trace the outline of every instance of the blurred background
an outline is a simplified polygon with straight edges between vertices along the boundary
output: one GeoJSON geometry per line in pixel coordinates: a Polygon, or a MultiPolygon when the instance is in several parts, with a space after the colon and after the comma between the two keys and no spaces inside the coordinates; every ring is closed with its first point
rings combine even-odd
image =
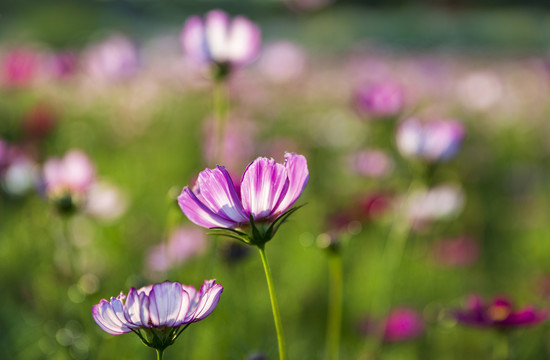
{"type": "Polygon", "coordinates": [[[93,321],[90,308],[104,298],[167,279],[198,287],[206,279],[214,278],[226,288],[213,315],[188,329],[164,355],[170,359],[275,359],[277,345],[264,275],[255,248],[246,248],[229,239],[208,237],[182,214],[175,199],[185,185],[192,184],[201,170],[220,162],[238,179],[248,163],[261,155],[282,162],[285,150],[307,157],[311,179],[298,204],[306,203],[267,246],[284,323],[290,359],[320,359],[324,358],[329,287],[328,276],[330,256],[342,256],[344,305],[340,359],[550,359],[550,330],[542,312],[550,306],[550,123],[550,5],[545,1],[362,1],[358,0],[218,1],[1,1],[0,8],[0,277],[3,291],[0,300],[0,347],[3,359],[147,359],[155,356],[132,335],[106,335],[93,321]],[[185,19],[217,8],[253,20],[262,30],[262,46],[254,61],[233,71],[227,82],[229,109],[221,159],[214,157],[212,81],[207,67],[194,63],[183,51],[179,39],[185,19]],[[44,179],[44,163],[78,149],[94,167],[94,187],[77,200],[76,213],[67,215],[64,200],[51,195],[44,179]],[[463,325],[455,315],[456,309],[466,308],[469,294],[479,294],[489,303],[494,296],[508,296],[520,309],[533,304],[540,319],[502,330],[489,306],[477,329],[463,325]],[[389,274],[385,263],[396,224],[401,230],[404,247],[394,272],[389,274]],[[501,333],[506,333],[508,351],[501,351],[501,333]],[[440,122],[452,125],[450,130],[429,125],[440,122]],[[379,344],[375,335],[382,327],[384,335],[379,344]]]}

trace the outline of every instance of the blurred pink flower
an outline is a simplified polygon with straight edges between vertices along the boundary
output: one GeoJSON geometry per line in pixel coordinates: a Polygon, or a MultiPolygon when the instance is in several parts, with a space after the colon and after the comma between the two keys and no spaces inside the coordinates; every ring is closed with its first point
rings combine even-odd
{"type": "Polygon", "coordinates": [[[357,110],[362,116],[368,116],[378,118],[384,118],[396,116],[402,111],[405,105],[405,92],[403,86],[391,81],[385,81],[370,84],[362,87],[356,90],[354,103],[357,110]]]}
{"type": "Polygon", "coordinates": [[[465,236],[461,236],[456,238],[446,239],[441,240],[434,244],[432,251],[433,258],[435,262],[443,266],[455,267],[468,266],[473,264],[479,258],[479,246],[475,240],[465,236]]]}
{"type": "Polygon", "coordinates": [[[78,58],[76,54],[72,52],[68,51],[58,52],[53,54],[49,57],[48,66],[49,71],[51,75],[55,78],[62,79],[70,76],[74,74],[77,68],[78,58]]]}
{"type": "Polygon", "coordinates": [[[430,161],[437,161],[448,160],[455,156],[459,149],[465,136],[465,129],[463,124],[457,121],[440,119],[422,122],[415,118],[410,118],[402,123],[399,127],[396,134],[396,140],[397,146],[402,155],[409,157],[415,157],[430,161]]]}
{"type": "Polygon", "coordinates": [[[164,272],[183,263],[188,259],[204,252],[207,246],[207,242],[205,234],[199,228],[193,227],[180,226],[172,231],[166,244],[162,243],[149,249],[147,257],[147,264],[149,269],[158,272],[164,272]]]}
{"type": "MultiPolygon", "coordinates": [[[[226,72],[230,71],[232,67],[241,66],[249,62],[255,58],[259,52],[261,40],[261,33],[259,27],[243,16],[237,16],[231,20],[225,12],[219,10],[212,10],[206,14],[204,20],[198,16],[193,16],[187,19],[181,34],[181,42],[185,53],[194,60],[200,63],[210,63],[226,68],[221,70],[226,72]]],[[[228,75],[225,73],[218,75],[223,76],[228,75]]]]}
{"type": "Polygon", "coordinates": [[[137,48],[128,38],[122,35],[112,35],[100,43],[93,44],[86,49],[83,55],[83,64],[86,71],[94,80],[107,81],[125,79],[135,74],[139,67],[139,60],[137,48]]]}
{"type": "Polygon", "coordinates": [[[42,102],[38,102],[23,116],[23,127],[26,137],[33,139],[41,139],[49,135],[57,124],[58,116],[52,107],[47,104],[42,102]]]}
{"type": "Polygon", "coordinates": [[[400,342],[414,339],[423,334],[425,328],[424,321],[419,313],[410,308],[397,308],[392,309],[385,322],[384,336],[384,340],[388,342],[400,342]]]}
{"type": "Polygon", "coordinates": [[[407,200],[407,212],[409,220],[419,227],[428,222],[445,219],[459,214],[464,205],[464,195],[461,188],[452,184],[442,184],[427,190],[416,190],[411,193],[407,200]]]}
{"type": "Polygon", "coordinates": [[[394,165],[393,159],[384,151],[375,149],[366,149],[356,152],[348,157],[348,163],[351,170],[358,174],[374,178],[381,178],[387,176],[393,171],[394,165]]]}
{"type": "Polygon", "coordinates": [[[407,307],[398,307],[391,310],[385,320],[379,321],[371,317],[368,317],[359,323],[359,331],[365,335],[376,336],[382,335],[385,342],[393,343],[406,341],[415,339],[422,335],[425,330],[425,322],[421,315],[414,309],[407,307]]]}
{"type": "Polygon", "coordinates": [[[2,83],[7,86],[13,87],[17,87],[29,85],[36,77],[39,71],[40,63],[40,55],[35,51],[21,47],[22,48],[17,48],[10,51],[3,57],[1,65],[2,77],[2,83]]]}
{"type": "Polygon", "coordinates": [[[84,210],[88,214],[100,220],[107,221],[115,220],[124,214],[128,206],[128,199],[122,192],[120,189],[113,185],[103,181],[99,181],[93,183],[90,187],[87,194],[87,199],[84,210]]]}
{"type": "Polygon", "coordinates": [[[86,154],[79,150],[71,150],[62,159],[54,158],[49,159],[43,166],[43,181],[45,193],[48,198],[54,202],[60,211],[70,213],[84,204],[90,189],[95,180],[95,168],[86,154]]]}
{"type": "Polygon", "coordinates": [[[260,59],[258,63],[258,67],[261,73],[272,82],[277,83],[285,83],[299,78],[305,72],[307,65],[307,55],[304,49],[297,45],[289,41],[278,41],[268,45],[264,48],[260,59]]]}

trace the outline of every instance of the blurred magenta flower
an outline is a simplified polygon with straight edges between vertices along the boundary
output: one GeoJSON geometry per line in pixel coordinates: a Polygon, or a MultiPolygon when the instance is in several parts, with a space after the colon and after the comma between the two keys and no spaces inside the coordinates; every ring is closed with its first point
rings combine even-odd
{"type": "Polygon", "coordinates": [[[83,64],[86,71],[94,80],[105,81],[119,80],[128,78],[136,73],[140,64],[137,48],[131,40],[122,35],[112,35],[100,43],[93,44],[86,49],[83,56],[83,64]]]}
{"type": "Polygon", "coordinates": [[[497,297],[488,303],[484,303],[481,297],[477,295],[471,295],[467,300],[466,308],[455,310],[454,315],[457,321],[465,325],[502,330],[507,330],[522,327],[536,325],[546,320],[549,314],[547,310],[537,310],[532,305],[518,310],[508,298],[504,297],[497,297]]]}
{"type": "Polygon", "coordinates": [[[99,304],[92,306],[92,315],[95,322],[106,332],[113,335],[117,335],[132,332],[139,336],[144,344],[161,352],[167,347],[173,344],[177,338],[191,323],[199,321],[210,315],[217,305],[223,288],[213,280],[204,281],[199,293],[193,286],[187,286],[177,282],[165,282],[143,287],[137,290],[132,287],[127,296],[122,293],[116,297],[111,297],[109,301],[102,299],[99,304]]]}
{"type": "Polygon", "coordinates": [[[243,16],[237,16],[231,20],[227,14],[220,10],[213,10],[207,13],[204,20],[197,16],[190,17],[185,23],[181,36],[181,41],[185,53],[197,62],[217,65],[218,69],[217,79],[222,79],[235,67],[242,66],[255,58],[259,52],[261,41],[261,33],[259,27],[243,16]]]}
{"type": "Polygon", "coordinates": [[[86,154],[79,150],[70,150],[62,159],[54,158],[48,160],[43,167],[43,181],[45,193],[48,198],[54,201],[61,212],[71,212],[83,205],[86,199],[87,193],[95,180],[95,168],[86,154]]]}
{"type": "Polygon", "coordinates": [[[422,335],[425,330],[425,322],[422,316],[414,309],[407,307],[397,307],[392,309],[383,321],[379,321],[369,316],[360,322],[358,330],[363,334],[373,336],[382,336],[383,341],[390,343],[402,342],[415,339],[422,335]]]}
{"type": "Polygon", "coordinates": [[[348,163],[351,170],[360,175],[375,178],[381,178],[387,176],[393,171],[394,165],[393,159],[385,151],[374,149],[365,149],[352,154],[348,158],[348,163]]]}
{"type": "Polygon", "coordinates": [[[3,58],[1,63],[2,77],[2,83],[7,86],[12,87],[17,87],[29,85],[33,81],[34,81],[39,72],[40,64],[40,55],[36,52],[30,49],[24,48],[16,48],[7,53],[3,58]]]}
{"type": "Polygon", "coordinates": [[[424,331],[425,326],[424,321],[419,313],[412,309],[408,308],[397,308],[392,309],[385,322],[384,335],[384,340],[387,342],[398,342],[410,340],[419,337],[424,331]]]}
{"type": "Polygon", "coordinates": [[[455,267],[468,266],[473,264],[479,258],[479,246],[475,240],[465,236],[460,236],[456,238],[444,239],[439,241],[434,244],[432,251],[433,258],[436,263],[443,266],[455,267]]]}
{"type": "Polygon", "coordinates": [[[405,92],[402,86],[392,81],[384,81],[366,85],[356,90],[354,102],[356,108],[360,115],[378,118],[386,118],[398,115],[403,109],[405,105],[405,92]]]}
{"type": "Polygon", "coordinates": [[[236,238],[249,244],[260,245],[270,240],[284,220],[297,208],[291,208],[302,192],[308,182],[309,174],[306,160],[304,156],[291,153],[286,153],[284,164],[276,163],[273,159],[259,158],[250,163],[243,174],[239,195],[229,174],[223,166],[219,166],[215,169],[206,169],[200,173],[195,186],[192,191],[187,185],[178,198],[179,205],[186,216],[193,222],[199,226],[226,230],[225,235],[236,238]],[[252,234],[248,234],[237,229],[252,230],[252,234]]]}
{"type": "Polygon", "coordinates": [[[149,249],[147,257],[147,264],[149,269],[158,272],[164,272],[184,262],[188,259],[194,256],[202,253],[206,250],[207,242],[203,231],[197,228],[193,227],[180,226],[170,233],[167,243],[162,243],[149,249]]]}
{"type": "Polygon", "coordinates": [[[59,52],[53,54],[49,57],[48,66],[50,74],[55,78],[61,79],[66,78],[74,74],[77,69],[78,61],[77,55],[73,52],[67,51],[59,52]]]}
{"type": "Polygon", "coordinates": [[[460,122],[453,120],[447,120],[439,119],[423,122],[415,118],[410,118],[402,123],[399,127],[396,134],[396,140],[397,146],[402,155],[409,157],[415,157],[430,161],[441,161],[450,159],[456,155],[461,145],[465,135],[465,128],[460,122]]]}

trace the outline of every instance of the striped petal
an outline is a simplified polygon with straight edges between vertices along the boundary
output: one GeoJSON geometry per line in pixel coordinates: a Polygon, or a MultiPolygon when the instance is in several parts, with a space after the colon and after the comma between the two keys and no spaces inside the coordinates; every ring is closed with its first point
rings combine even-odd
{"type": "Polygon", "coordinates": [[[112,298],[110,302],[104,299],[101,300],[100,303],[92,307],[92,316],[95,322],[99,325],[101,329],[110,334],[117,335],[127,333],[131,331],[129,324],[126,320],[120,320],[124,318],[124,312],[121,313],[122,304],[119,299],[112,298]],[[110,303],[114,301],[114,304],[110,303]]]}
{"type": "Polygon", "coordinates": [[[219,216],[231,220],[236,223],[245,222],[249,219],[244,213],[242,205],[239,199],[230,175],[223,166],[217,166],[217,169],[206,169],[200,173],[197,182],[200,190],[201,200],[206,206],[219,216]]]}
{"type": "Polygon", "coordinates": [[[215,283],[215,280],[205,281],[201,287],[200,294],[200,299],[196,309],[193,315],[193,322],[201,320],[208,316],[214,310],[217,305],[219,301],[220,296],[223,291],[223,287],[220,285],[215,283]]]}
{"type": "Polygon", "coordinates": [[[213,212],[209,207],[199,200],[197,196],[186,185],[178,199],[179,205],[184,214],[189,218],[189,220],[198,225],[206,228],[217,227],[231,227],[235,225],[235,222],[220,216],[213,212]]]}
{"type": "Polygon", "coordinates": [[[289,183],[286,168],[282,165],[277,163],[272,159],[262,158],[258,158],[248,166],[243,175],[241,183],[241,197],[244,209],[258,220],[269,217],[278,206],[280,202],[284,197],[287,191],[289,183]]]}
{"type": "Polygon", "coordinates": [[[186,21],[180,37],[184,52],[189,56],[196,61],[201,62],[210,60],[210,56],[206,42],[204,25],[202,19],[197,16],[193,16],[186,21]]]}
{"type": "Polygon", "coordinates": [[[189,307],[189,296],[184,292],[180,283],[167,281],[163,283],[154,285],[153,289],[149,295],[150,305],[149,307],[151,320],[152,325],[158,327],[162,326],[171,327],[176,327],[182,324],[189,307]]]}
{"type": "Polygon", "coordinates": [[[228,60],[227,48],[228,50],[227,41],[229,21],[227,14],[220,10],[212,10],[206,15],[205,24],[205,32],[211,59],[217,62],[224,62],[228,60]]]}
{"type": "Polygon", "coordinates": [[[289,209],[297,200],[303,191],[308,182],[309,174],[306,157],[292,153],[286,153],[284,166],[288,175],[289,183],[288,190],[277,208],[274,212],[275,214],[282,213],[289,209]]]}

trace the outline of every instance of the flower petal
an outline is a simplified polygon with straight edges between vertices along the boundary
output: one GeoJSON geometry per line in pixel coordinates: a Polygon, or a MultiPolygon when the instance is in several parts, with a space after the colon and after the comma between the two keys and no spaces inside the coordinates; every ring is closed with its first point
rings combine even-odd
{"type": "Polygon", "coordinates": [[[198,16],[192,16],[186,21],[180,37],[181,42],[185,53],[196,61],[201,62],[209,60],[209,53],[206,42],[204,26],[202,19],[198,16]]]}
{"type": "Polygon", "coordinates": [[[256,219],[260,219],[265,218],[271,215],[285,195],[288,188],[289,182],[286,170],[284,166],[275,162],[273,159],[259,158],[248,165],[241,182],[241,197],[244,209],[256,219]]]}
{"type": "Polygon", "coordinates": [[[292,153],[286,153],[284,166],[285,166],[289,181],[288,191],[278,206],[274,213],[282,213],[289,209],[297,200],[303,191],[308,182],[309,174],[306,157],[292,153]]]}
{"type": "Polygon", "coordinates": [[[153,326],[159,326],[176,327],[182,324],[189,307],[189,296],[184,292],[180,283],[167,281],[160,284],[155,284],[149,296],[150,302],[150,307],[149,307],[151,319],[153,326]],[[179,316],[183,313],[183,316],[179,316]]]}
{"type": "Polygon", "coordinates": [[[228,38],[228,49],[227,49],[229,60],[233,63],[240,65],[247,63],[255,57],[259,50],[261,38],[261,33],[258,27],[251,21],[241,16],[236,16],[232,22],[228,38]]]}
{"type": "Polygon", "coordinates": [[[210,209],[219,216],[229,219],[236,223],[247,222],[248,218],[244,213],[242,205],[239,199],[230,175],[223,166],[217,166],[217,169],[206,169],[200,173],[197,182],[199,187],[202,202],[210,209]]]}
{"type": "Polygon", "coordinates": [[[232,227],[235,223],[216,214],[197,198],[197,197],[186,185],[178,199],[179,205],[184,214],[194,223],[200,226],[208,228],[215,227],[232,227]]]}
{"type": "Polygon", "coordinates": [[[227,41],[229,21],[227,14],[220,10],[212,10],[206,15],[205,24],[205,31],[211,59],[216,62],[223,62],[228,60],[227,45],[227,41]]]}
{"type": "MultiPolygon", "coordinates": [[[[115,306],[106,300],[102,299],[99,304],[92,306],[92,315],[95,322],[106,332],[113,335],[117,335],[127,333],[131,331],[126,321],[121,321],[120,316],[120,300],[113,298],[115,302],[119,302],[115,306]]],[[[124,317],[123,313],[121,317],[124,317]]]]}
{"type": "Polygon", "coordinates": [[[208,316],[215,308],[219,301],[220,296],[223,291],[223,287],[220,285],[215,283],[215,280],[208,280],[210,281],[205,281],[201,288],[200,293],[200,300],[196,309],[193,315],[193,322],[201,320],[208,316]]]}

